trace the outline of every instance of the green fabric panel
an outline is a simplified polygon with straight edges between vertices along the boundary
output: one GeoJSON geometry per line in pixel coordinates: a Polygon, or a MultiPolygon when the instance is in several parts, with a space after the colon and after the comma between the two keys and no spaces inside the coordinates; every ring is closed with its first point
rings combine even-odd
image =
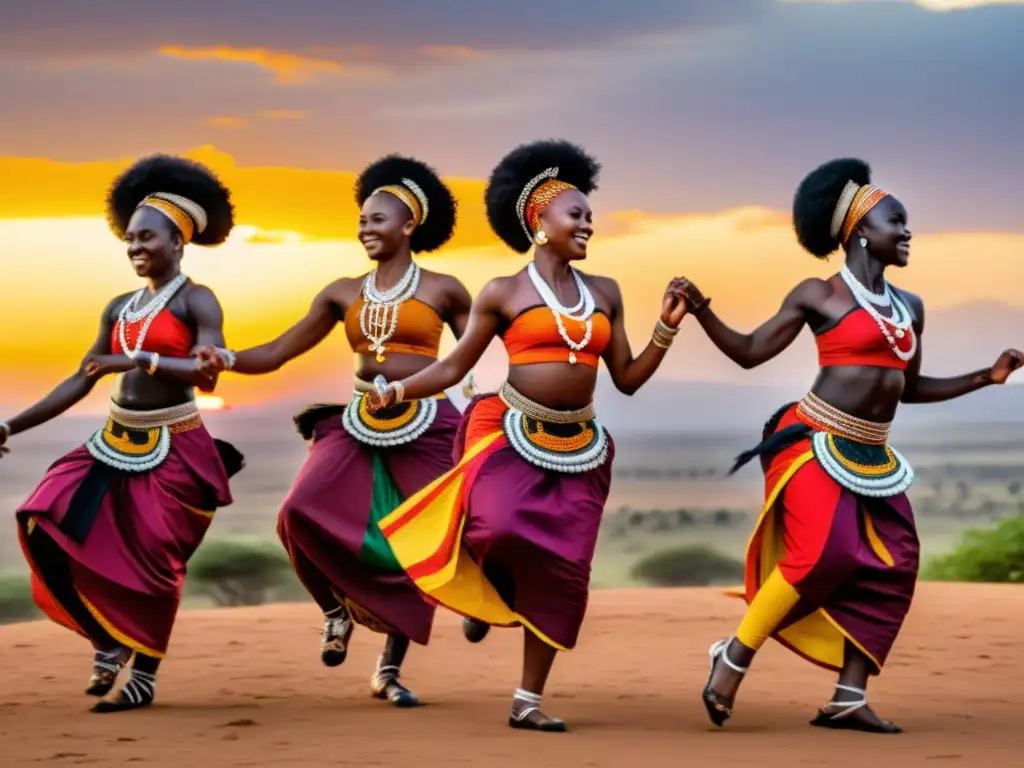
{"type": "Polygon", "coordinates": [[[373,451],[372,455],[373,471],[373,486],[369,519],[359,557],[360,563],[376,569],[391,572],[397,572],[402,570],[378,524],[380,520],[395,510],[405,500],[391,477],[379,452],[373,451]]]}

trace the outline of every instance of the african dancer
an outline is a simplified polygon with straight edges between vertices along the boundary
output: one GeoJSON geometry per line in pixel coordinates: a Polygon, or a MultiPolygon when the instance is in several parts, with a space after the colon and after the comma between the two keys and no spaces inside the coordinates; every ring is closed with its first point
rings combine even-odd
{"type": "Polygon", "coordinates": [[[489,220],[496,234],[517,253],[534,250],[532,261],[518,274],[491,280],[474,301],[467,332],[451,354],[416,375],[392,381],[374,400],[374,408],[427,397],[454,384],[476,363],[495,336],[501,337],[510,360],[507,379],[497,394],[474,398],[466,412],[456,442],[458,465],[381,521],[381,529],[410,578],[432,599],[464,616],[466,638],[479,643],[490,626],[524,626],[524,663],[521,685],[514,693],[508,724],[515,729],[566,731],[565,723],[541,711],[542,694],[557,651],[574,648],[587,607],[591,566],[602,512],[609,492],[614,445],[595,415],[593,401],[599,362],[603,359],[618,390],[632,395],[654,374],[672,342],[685,311],[684,301],[670,286],[663,299],[661,316],[645,349],[634,358],[626,334],[620,286],[610,278],[582,273],[573,265],[585,259],[593,229],[588,195],[596,188],[599,165],[578,147],[562,141],[543,141],[515,148],[493,171],[485,195],[489,220]]]}
{"type": "Polygon", "coordinates": [[[331,668],[344,663],[355,623],[388,636],[370,683],[372,695],[402,708],[419,704],[418,697],[398,680],[410,641],[427,644],[436,607],[424,600],[395,559],[376,523],[404,500],[452,468],[452,447],[461,414],[442,392],[429,395],[371,415],[364,397],[376,375],[400,379],[422,370],[437,358],[445,324],[458,339],[466,328],[471,298],[457,278],[421,269],[412,254],[436,251],[452,237],[456,218],[456,201],[435,171],[418,160],[392,155],[373,163],[359,176],[354,193],[360,207],[359,238],[375,267],[369,274],[335,280],[316,295],[306,316],[272,342],[237,352],[209,349],[201,353],[207,370],[251,374],[268,374],[315,347],[341,322],[356,359],[354,394],[347,405],[315,406],[295,418],[301,435],[311,442],[310,452],[279,513],[277,530],[299,577],[325,616],[320,659],[331,668]]]}
{"type": "Polygon", "coordinates": [[[778,313],[749,335],[731,329],[710,309],[710,301],[690,282],[683,284],[689,308],[714,344],[734,362],[748,369],[769,361],[789,346],[806,324],[815,335],[821,372],[803,400],[783,406],[765,425],[762,443],[740,457],[735,468],[758,456],[766,477],[766,500],[746,554],[745,597],[750,605],[733,638],[715,643],[710,650],[711,673],[702,697],[712,722],[720,727],[730,717],[737,690],[757,651],[770,636],[811,662],[839,673],[834,695],[810,723],[815,726],[892,734],[901,728],[875,714],[866,702],[868,678],[881,672],[912,602],[919,567],[919,541],[906,492],[915,477],[908,461],[887,443],[898,404],[944,402],[1005,380],[1023,361],[1019,350],[1004,351],[991,367],[949,379],[921,375],[925,310],[920,298],[887,282],[886,270],[907,266],[911,236],[906,209],[899,200],[871,183],[868,165],[857,159],[839,159],[819,167],[802,181],[794,199],[794,225],[800,244],[820,259],[842,248],[846,265],[830,279],[807,279],[790,291],[778,313]]]}
{"type": "Polygon", "coordinates": [[[16,514],[20,542],[32,572],[33,599],[49,618],[89,639],[96,652],[86,694],[103,698],[114,688],[119,673],[130,662],[130,677],[112,699],[101,698],[92,711],[111,712],[146,707],[154,702],[157,669],[167,650],[179,604],[188,560],[202,540],[218,508],[232,503],[228,478],[242,468],[242,456],[229,444],[213,439],[202,423],[194,390],[213,391],[218,377],[199,371],[192,350],[201,345],[224,345],[221,306],[211,290],[190,280],[180,269],[186,244],[214,246],[225,241],[234,224],[229,192],[207,168],[178,157],[154,156],[137,162],[113,183],[107,202],[109,224],[126,245],[130,265],[146,286],[115,298],[102,310],[97,337],[78,370],[35,405],[0,425],[0,446],[26,431],[53,419],[85,398],[101,377],[116,373],[106,423],[81,446],[56,461],[16,514]]]}

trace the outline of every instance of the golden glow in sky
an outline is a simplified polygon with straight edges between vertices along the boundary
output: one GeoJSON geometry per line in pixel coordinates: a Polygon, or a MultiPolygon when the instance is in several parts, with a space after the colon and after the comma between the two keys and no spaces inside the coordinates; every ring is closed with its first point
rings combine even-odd
{"type": "MultiPolygon", "coordinates": [[[[72,372],[96,335],[101,309],[113,296],[139,287],[123,248],[106,227],[101,211],[104,189],[123,164],[72,164],[0,158],[0,237],[5,253],[0,263],[0,284],[7,286],[0,308],[0,367],[4,372],[0,402],[27,403],[39,397],[72,372]]],[[[270,340],[302,316],[314,295],[333,278],[364,273],[370,265],[354,236],[358,212],[350,193],[354,174],[282,168],[244,168],[209,147],[196,153],[215,166],[234,193],[239,224],[225,245],[211,250],[189,245],[183,267],[189,276],[214,288],[225,310],[228,345],[240,349],[270,340]]],[[[750,206],[706,215],[653,216],[640,211],[601,211],[597,200],[596,234],[584,269],[617,278],[624,293],[627,328],[635,344],[643,343],[656,319],[664,287],[672,276],[686,275],[714,298],[716,308],[739,328],[751,328],[775,311],[785,294],[802,278],[834,273],[837,263],[817,261],[797,247],[788,214],[750,206]]],[[[1024,235],[979,232],[916,234],[909,268],[893,280],[926,296],[931,308],[985,299],[1024,305],[1018,286],[1024,283],[1024,235]],[[965,254],[987,279],[962,281],[965,254]]],[[[517,272],[528,260],[499,245],[488,229],[482,206],[482,180],[455,180],[452,184],[461,202],[459,231],[448,249],[420,260],[424,267],[458,276],[473,294],[491,277],[517,272]]],[[[216,396],[233,405],[251,404],[307,390],[312,382],[347,391],[351,353],[339,331],[320,348],[274,375],[261,377],[223,376],[216,396]]],[[[722,360],[695,369],[685,354],[672,355],[659,376],[708,380],[729,373],[731,364],[722,360]]],[[[104,384],[90,402],[102,404],[104,384]]],[[[223,401],[210,399],[205,408],[222,407],[223,401]]],[[[454,343],[446,333],[442,354],[454,343]]]]}

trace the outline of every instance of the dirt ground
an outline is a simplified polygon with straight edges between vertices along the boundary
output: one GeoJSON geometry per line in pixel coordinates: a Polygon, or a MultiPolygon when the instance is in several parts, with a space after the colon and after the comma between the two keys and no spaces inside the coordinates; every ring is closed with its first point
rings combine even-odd
{"type": "Polygon", "coordinates": [[[406,664],[406,682],[428,705],[401,711],[368,696],[368,680],[381,640],[357,629],[349,659],[340,669],[322,668],[318,654],[319,619],[313,604],[183,613],[161,673],[156,707],[147,710],[103,716],[89,713],[92,700],[82,694],[90,667],[90,651],[77,636],[45,622],[0,627],[0,750],[3,766],[142,763],[148,767],[337,765],[396,766],[683,766],[869,766],[873,768],[946,765],[1001,767],[1017,764],[1024,744],[1020,716],[1024,706],[1024,586],[923,585],[886,673],[872,684],[872,704],[908,731],[896,736],[835,733],[812,728],[806,723],[830,692],[830,676],[771,643],[761,654],[742,692],[734,717],[721,732],[709,724],[698,697],[707,675],[706,650],[711,641],[732,631],[743,604],[711,590],[596,591],[578,650],[558,658],[544,707],[570,724],[570,734],[515,732],[505,725],[512,690],[517,685],[521,650],[519,630],[494,631],[479,647],[466,644],[454,616],[440,611],[430,647],[412,649],[406,664]]]}

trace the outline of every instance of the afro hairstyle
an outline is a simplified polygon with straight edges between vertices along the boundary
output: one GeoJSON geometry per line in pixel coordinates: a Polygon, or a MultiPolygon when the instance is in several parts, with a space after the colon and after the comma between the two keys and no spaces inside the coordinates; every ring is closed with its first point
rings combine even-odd
{"type": "Polygon", "coordinates": [[[410,250],[415,253],[436,251],[453,236],[457,215],[457,204],[451,192],[433,168],[415,159],[392,154],[375,161],[361,173],[355,184],[355,200],[361,207],[376,189],[390,185],[409,186],[403,184],[403,179],[409,179],[416,184],[427,198],[428,206],[426,219],[414,231],[410,238],[410,250]]]}
{"type": "Polygon", "coordinates": [[[194,232],[192,243],[204,246],[214,246],[225,242],[234,225],[234,211],[229,191],[212,171],[203,165],[180,157],[164,155],[154,155],[138,161],[113,181],[107,196],[107,219],[112,231],[122,239],[129,222],[139,203],[148,195],[159,192],[180,195],[198,204],[207,213],[207,225],[203,232],[194,232]]]}
{"type": "Polygon", "coordinates": [[[562,140],[544,140],[518,146],[504,157],[491,173],[485,193],[486,210],[490,225],[497,236],[516,252],[527,253],[534,243],[525,231],[517,213],[517,202],[527,183],[548,168],[558,167],[557,179],[573,185],[587,196],[597,189],[597,181],[601,168],[600,164],[576,145],[562,140]]]}
{"type": "Polygon", "coordinates": [[[840,239],[831,234],[832,217],[846,184],[850,181],[862,186],[870,183],[870,168],[866,162],[855,158],[842,158],[830,161],[820,166],[805,177],[795,193],[793,205],[793,222],[798,241],[805,249],[818,258],[825,258],[841,246],[840,239]]]}

